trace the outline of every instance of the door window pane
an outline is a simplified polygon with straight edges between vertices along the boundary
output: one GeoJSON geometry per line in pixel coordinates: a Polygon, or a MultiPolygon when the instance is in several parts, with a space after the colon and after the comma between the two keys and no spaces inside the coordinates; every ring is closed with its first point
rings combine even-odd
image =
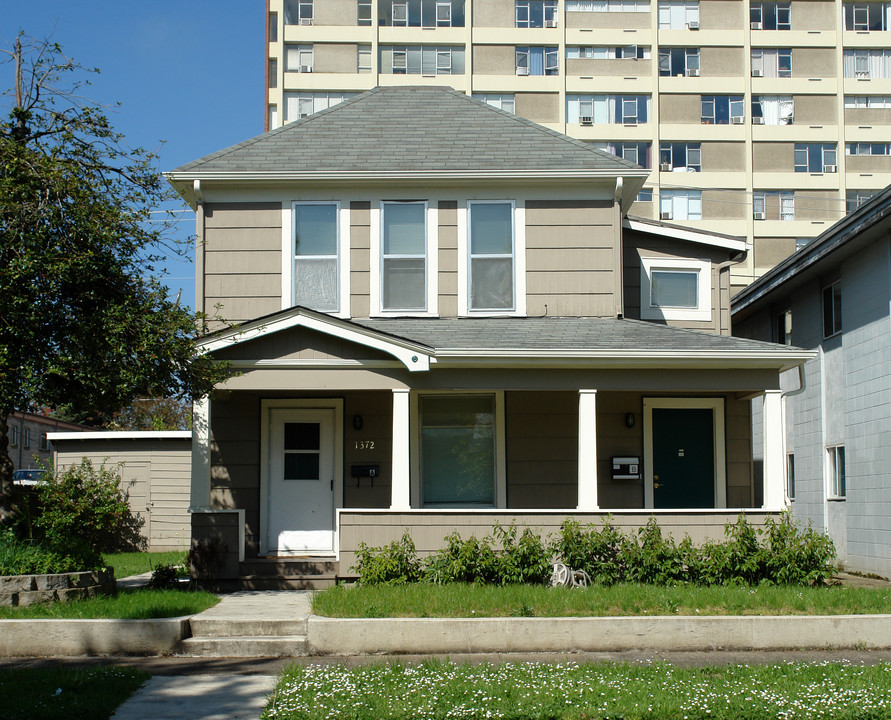
{"type": "Polygon", "coordinates": [[[320,465],[320,423],[284,423],[284,480],[318,480],[320,465]]]}

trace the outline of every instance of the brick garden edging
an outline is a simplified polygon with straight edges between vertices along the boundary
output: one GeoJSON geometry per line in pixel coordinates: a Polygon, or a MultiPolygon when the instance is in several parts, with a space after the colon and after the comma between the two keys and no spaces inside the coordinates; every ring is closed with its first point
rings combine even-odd
{"type": "Polygon", "coordinates": [[[93,597],[97,595],[109,595],[115,592],[116,586],[113,569],[107,568],[100,570],[54,574],[0,576],[0,606],[25,606],[40,602],[63,601],[93,597]]]}

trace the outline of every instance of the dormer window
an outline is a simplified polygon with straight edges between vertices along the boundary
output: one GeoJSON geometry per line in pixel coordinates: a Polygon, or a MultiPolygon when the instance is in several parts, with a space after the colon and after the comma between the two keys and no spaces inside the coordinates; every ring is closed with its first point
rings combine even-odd
{"type": "Polygon", "coordinates": [[[641,273],[641,305],[640,318],[651,320],[672,320],[683,321],[688,320],[711,321],[711,267],[709,262],[684,258],[663,258],[642,258],[641,273]]]}

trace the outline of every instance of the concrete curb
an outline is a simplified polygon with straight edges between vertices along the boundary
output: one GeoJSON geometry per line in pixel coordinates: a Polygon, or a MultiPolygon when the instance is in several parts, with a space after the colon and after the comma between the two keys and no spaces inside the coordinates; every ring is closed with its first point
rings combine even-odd
{"type": "Polygon", "coordinates": [[[760,616],[557,618],[400,619],[396,618],[357,619],[338,619],[310,616],[307,623],[307,650],[313,655],[488,653],[537,652],[607,652],[633,650],[679,651],[817,649],[891,649],[891,615],[840,615],[836,616],[760,616]]]}
{"type": "Polygon", "coordinates": [[[135,620],[93,619],[63,619],[0,620],[0,656],[11,657],[68,657],[90,655],[160,655],[172,652],[184,638],[190,637],[188,617],[135,620]]]}

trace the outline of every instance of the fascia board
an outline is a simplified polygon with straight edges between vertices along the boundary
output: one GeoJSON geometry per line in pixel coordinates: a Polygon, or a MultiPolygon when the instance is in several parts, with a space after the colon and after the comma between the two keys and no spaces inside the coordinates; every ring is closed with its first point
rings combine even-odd
{"type": "Polygon", "coordinates": [[[274,333],[296,327],[302,327],[382,351],[395,357],[410,371],[429,371],[430,349],[418,344],[382,337],[379,333],[331,318],[314,317],[298,311],[279,318],[267,321],[259,320],[197,343],[196,348],[199,354],[206,354],[223,349],[274,333]]]}
{"type": "Polygon", "coordinates": [[[663,227],[625,218],[622,226],[631,230],[684,240],[706,245],[716,246],[736,251],[745,251],[747,247],[745,240],[738,240],[717,236],[701,231],[663,227]]]}
{"type": "Polygon", "coordinates": [[[127,440],[134,439],[138,440],[145,439],[191,439],[192,431],[87,431],[89,432],[51,432],[46,434],[49,441],[82,440],[105,440],[114,439],[127,440]]]}
{"type": "Polygon", "coordinates": [[[574,180],[587,178],[596,179],[606,178],[613,179],[618,176],[646,178],[649,174],[648,170],[620,169],[555,169],[481,170],[366,171],[338,171],[330,172],[308,171],[189,171],[181,172],[169,171],[162,174],[172,183],[190,183],[195,180],[210,181],[337,181],[448,180],[500,179],[507,180],[560,179],[574,180]]]}

